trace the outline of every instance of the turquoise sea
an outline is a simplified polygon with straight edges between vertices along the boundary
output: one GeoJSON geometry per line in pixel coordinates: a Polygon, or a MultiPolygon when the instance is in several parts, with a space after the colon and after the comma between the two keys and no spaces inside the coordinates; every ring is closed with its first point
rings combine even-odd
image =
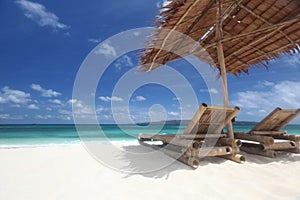
{"type": "MultiPolygon", "coordinates": [[[[99,131],[98,125],[82,125],[80,133],[79,135],[75,125],[0,125],[0,147],[8,147],[31,146],[58,145],[56,144],[73,144],[80,143],[80,137],[92,140],[96,138],[101,138],[106,137],[112,141],[129,141],[136,140],[139,133],[182,133],[187,126],[171,125],[155,125],[149,126],[127,125],[121,125],[120,127],[117,125],[101,125],[102,131],[99,131]]],[[[300,135],[300,125],[287,125],[284,130],[288,131],[288,133],[300,135]]],[[[254,125],[235,125],[234,128],[236,132],[245,132],[250,130],[254,125]]]]}

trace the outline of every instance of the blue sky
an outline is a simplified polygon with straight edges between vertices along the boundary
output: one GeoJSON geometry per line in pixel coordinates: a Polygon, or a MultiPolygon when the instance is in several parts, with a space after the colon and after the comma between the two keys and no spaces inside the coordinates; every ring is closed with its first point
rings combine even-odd
{"type": "MultiPolygon", "coordinates": [[[[89,114],[93,112],[92,108],[80,100],[72,98],[73,85],[78,71],[85,58],[99,43],[116,34],[131,29],[152,26],[155,18],[159,11],[157,7],[164,2],[160,0],[151,1],[147,0],[111,1],[91,0],[87,2],[80,0],[69,1],[45,0],[32,1],[22,0],[1,0],[0,6],[0,123],[73,123],[72,106],[79,109],[81,114],[88,119],[89,114]]],[[[292,56],[282,55],[279,60],[272,62],[268,70],[263,67],[253,68],[249,71],[250,75],[242,74],[238,77],[228,75],[230,104],[242,108],[237,120],[258,121],[277,106],[284,108],[300,108],[300,57],[298,53],[292,56]]],[[[116,112],[126,120],[128,110],[134,122],[167,119],[191,118],[197,108],[187,103],[182,105],[180,103],[182,97],[175,95],[170,89],[154,84],[150,84],[140,87],[130,95],[128,105],[117,107],[116,112]]],[[[100,80],[98,88],[95,94],[95,109],[98,119],[101,123],[114,123],[111,108],[112,103],[124,103],[124,98],[112,94],[114,86],[123,74],[135,68],[138,64],[137,52],[131,52],[116,59],[105,72],[105,76],[100,80]]],[[[168,64],[173,68],[177,70],[187,78],[198,98],[198,103],[205,102],[209,104],[210,100],[207,88],[200,76],[194,76],[195,72],[187,62],[181,60],[168,64]]],[[[172,82],[172,76],[165,76],[162,78],[172,82]]],[[[185,90],[187,86],[177,85],[178,89],[185,90]]],[[[115,49],[107,47],[108,53],[113,53],[115,49]]],[[[300,119],[296,119],[294,123],[300,123],[300,119]]],[[[222,91],[212,90],[214,94],[222,91]]]]}

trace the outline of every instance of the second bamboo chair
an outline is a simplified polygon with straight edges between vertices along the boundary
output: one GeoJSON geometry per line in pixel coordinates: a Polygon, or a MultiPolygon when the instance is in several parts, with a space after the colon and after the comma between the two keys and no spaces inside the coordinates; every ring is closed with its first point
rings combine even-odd
{"type": "Polygon", "coordinates": [[[295,135],[291,135],[284,131],[281,130],[293,120],[300,114],[300,109],[286,109],[276,108],[250,131],[251,132],[245,133],[235,133],[235,138],[243,140],[241,150],[251,154],[255,154],[273,158],[277,158],[277,151],[286,151],[294,153],[300,153],[300,136],[295,135]]]}

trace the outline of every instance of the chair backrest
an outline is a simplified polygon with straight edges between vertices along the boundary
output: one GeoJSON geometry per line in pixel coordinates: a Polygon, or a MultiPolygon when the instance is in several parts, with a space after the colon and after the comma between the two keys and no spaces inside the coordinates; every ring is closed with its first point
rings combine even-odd
{"type": "Polygon", "coordinates": [[[279,131],[288,124],[300,114],[300,109],[286,109],[276,108],[267,116],[253,128],[250,132],[250,133],[254,131],[258,132],[259,131],[279,131]]]}
{"type": "Polygon", "coordinates": [[[207,105],[203,103],[199,108],[192,119],[187,128],[185,129],[184,134],[220,134],[225,125],[227,125],[236,115],[239,111],[240,109],[237,107],[233,108],[229,108],[214,106],[207,106],[207,105]]]}

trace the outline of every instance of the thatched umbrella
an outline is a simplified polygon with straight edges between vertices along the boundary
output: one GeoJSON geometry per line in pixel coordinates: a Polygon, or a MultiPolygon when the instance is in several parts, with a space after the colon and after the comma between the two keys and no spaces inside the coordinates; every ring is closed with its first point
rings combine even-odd
{"type": "MultiPolygon", "coordinates": [[[[237,75],[243,72],[248,74],[248,68],[262,64],[267,67],[269,60],[277,58],[280,54],[285,53],[291,54],[299,51],[300,37],[300,0],[174,0],[164,8],[163,6],[164,11],[160,13],[157,19],[158,28],[152,40],[151,39],[141,58],[141,63],[144,64],[142,70],[150,71],[169,62],[180,58],[184,55],[191,54],[219,69],[222,78],[224,102],[225,107],[229,107],[226,73],[237,75]],[[171,31],[177,31],[184,34],[197,41],[198,47],[193,44],[189,44],[185,41],[185,37],[178,37],[171,31]],[[203,47],[212,59],[209,60],[205,59],[203,47]],[[167,46],[170,51],[163,50],[167,46]]],[[[232,124],[230,123],[228,127],[228,136],[233,138],[232,124]]]]}

